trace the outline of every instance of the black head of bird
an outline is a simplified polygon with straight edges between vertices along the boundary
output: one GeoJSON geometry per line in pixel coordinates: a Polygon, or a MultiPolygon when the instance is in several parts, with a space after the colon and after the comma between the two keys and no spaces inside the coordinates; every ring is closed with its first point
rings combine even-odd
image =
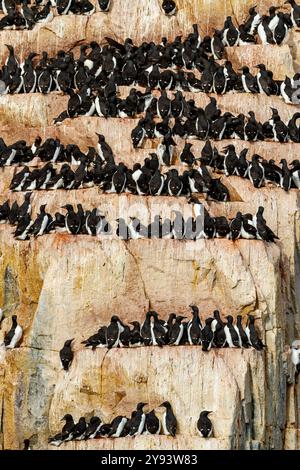
{"type": "Polygon", "coordinates": [[[213,411],[209,411],[205,410],[201,412],[200,415],[202,417],[206,417],[210,414],[214,412],[213,411]]]}
{"type": "Polygon", "coordinates": [[[198,315],[199,311],[198,307],[195,305],[192,304],[189,306],[192,310],[193,315],[198,315]]]}
{"type": "Polygon", "coordinates": [[[94,417],[91,417],[90,422],[90,424],[94,424],[99,423],[101,422],[100,418],[96,416],[92,416],[94,417]]]}
{"type": "Polygon", "coordinates": [[[74,210],[74,209],[72,205],[71,204],[67,204],[65,205],[60,207],[65,209],[69,212],[74,210]]]}
{"type": "Polygon", "coordinates": [[[256,9],[257,5],[254,6],[249,9],[249,15],[251,15],[251,16],[255,14],[256,14],[256,9]]]}
{"type": "Polygon", "coordinates": [[[245,74],[249,73],[249,67],[245,66],[242,66],[244,67],[238,69],[238,71],[242,71],[244,75],[245,74]]]}
{"type": "Polygon", "coordinates": [[[65,422],[69,421],[73,420],[73,419],[72,415],[68,414],[66,414],[66,416],[65,414],[61,420],[62,421],[67,421],[65,422]]]}
{"type": "Polygon", "coordinates": [[[259,65],[255,65],[254,67],[259,69],[261,71],[265,71],[266,70],[266,66],[263,64],[257,64],[259,65]]]}
{"type": "Polygon", "coordinates": [[[280,6],[276,6],[275,8],[275,6],[271,6],[269,9],[269,15],[274,15],[276,11],[277,10],[281,7],[280,6]]]}
{"type": "Polygon", "coordinates": [[[73,339],[67,340],[65,341],[64,346],[67,347],[71,346],[71,344],[74,340],[74,337],[73,339]]]}
{"type": "Polygon", "coordinates": [[[231,324],[233,323],[233,317],[230,315],[228,315],[225,317],[230,325],[231,324]]]}
{"type": "Polygon", "coordinates": [[[140,327],[140,323],[137,321],[132,321],[134,322],[129,322],[129,325],[130,323],[133,327],[138,328],[140,327]]]}
{"type": "Polygon", "coordinates": [[[151,313],[150,311],[151,315],[154,319],[158,319],[158,313],[155,311],[151,311],[151,313]]]}
{"type": "Polygon", "coordinates": [[[264,207],[263,206],[259,206],[258,211],[257,209],[257,214],[263,215],[264,209],[264,207]]]}
{"type": "Polygon", "coordinates": [[[248,319],[250,324],[254,324],[256,319],[254,315],[250,314],[248,314],[248,319]]]}
{"type": "Polygon", "coordinates": [[[169,408],[171,408],[171,406],[170,402],[166,401],[163,402],[163,403],[158,406],[160,407],[164,407],[168,409],[169,408]]]}
{"type": "Polygon", "coordinates": [[[16,325],[17,323],[17,316],[15,315],[12,316],[12,321],[13,325],[16,325]]]}
{"type": "Polygon", "coordinates": [[[139,402],[136,407],[136,410],[139,411],[143,411],[143,407],[147,405],[147,403],[141,402],[139,402]]]}
{"type": "Polygon", "coordinates": [[[111,322],[114,323],[115,323],[119,322],[119,317],[117,315],[113,315],[111,318],[111,322]]]}
{"type": "Polygon", "coordinates": [[[183,320],[187,318],[188,317],[182,316],[180,315],[176,317],[176,316],[175,314],[176,320],[177,323],[181,323],[182,321],[183,320]]]}
{"type": "Polygon", "coordinates": [[[40,212],[43,213],[45,212],[46,204],[42,205],[40,207],[40,212]]]}

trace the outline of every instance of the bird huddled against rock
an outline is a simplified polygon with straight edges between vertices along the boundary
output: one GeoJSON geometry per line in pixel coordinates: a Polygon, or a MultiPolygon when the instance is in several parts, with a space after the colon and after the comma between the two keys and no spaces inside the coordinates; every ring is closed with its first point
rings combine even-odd
{"type": "Polygon", "coordinates": [[[170,402],[166,401],[157,407],[165,410],[161,419],[156,415],[155,408],[148,412],[143,409],[148,404],[140,401],[129,417],[121,415],[114,417],[110,423],[105,423],[100,417],[93,416],[88,424],[85,417],[81,417],[76,425],[71,414],[66,414],[63,418],[65,424],[60,432],[48,439],[49,444],[59,447],[64,442],[75,440],[84,440],[102,438],[106,438],[135,437],[141,435],[159,435],[162,429],[162,434],[167,435],[175,436],[177,428],[177,421],[171,406],[170,402]]]}
{"type": "Polygon", "coordinates": [[[145,226],[138,217],[130,217],[128,221],[121,217],[115,220],[117,225],[115,230],[100,209],[84,210],[81,204],[77,204],[77,210],[70,203],[61,207],[66,210],[66,214],[56,213],[54,217],[46,211],[46,204],[40,205],[40,211],[34,220],[31,219],[31,205],[29,200],[25,200],[21,207],[16,201],[10,206],[9,200],[0,205],[0,223],[7,223],[17,226],[13,236],[19,240],[27,240],[32,236],[36,238],[49,233],[60,232],[66,232],[72,235],[80,235],[103,236],[112,235],[124,240],[150,238],[185,240],[191,240],[196,241],[200,239],[225,238],[235,241],[241,238],[262,240],[268,242],[275,242],[278,238],[267,224],[263,216],[264,207],[260,206],[255,215],[238,212],[235,218],[228,221],[224,216],[212,217],[195,196],[189,200],[198,214],[194,217],[184,218],[180,211],[172,211],[173,217],[163,219],[157,214],[151,222],[145,226]],[[22,209],[27,207],[26,212],[22,209]]]}
{"type": "Polygon", "coordinates": [[[5,334],[4,339],[4,345],[6,349],[13,349],[17,347],[21,341],[23,334],[23,330],[19,323],[18,325],[17,316],[13,314],[12,319],[12,325],[9,331],[5,334]]]}
{"type": "Polygon", "coordinates": [[[245,148],[238,154],[236,153],[235,146],[231,144],[225,148],[221,154],[215,147],[213,148],[210,141],[207,141],[201,152],[200,161],[208,167],[212,167],[215,171],[223,173],[227,176],[238,176],[249,179],[255,188],[264,187],[266,183],[278,186],[287,191],[293,188],[300,189],[300,165],[299,160],[293,160],[289,165],[285,159],[281,159],[280,164],[276,165],[273,159],[267,160],[257,154],[252,155],[251,160],[246,158],[249,149],[245,148]]]}
{"type": "Polygon", "coordinates": [[[200,317],[198,307],[191,304],[192,314],[192,318],[186,322],[186,316],[171,313],[167,320],[160,319],[157,311],[148,311],[145,316],[145,320],[141,323],[137,321],[130,322],[131,328],[119,319],[118,315],[113,315],[109,325],[102,325],[97,332],[81,342],[85,347],[94,350],[97,348],[121,348],[126,347],[133,348],[143,346],[163,346],[168,345],[172,347],[180,345],[201,345],[203,351],[207,352],[214,348],[228,347],[233,348],[248,348],[252,347],[258,350],[263,350],[265,346],[261,340],[255,326],[255,317],[249,313],[246,328],[242,323],[242,316],[238,315],[235,322],[232,315],[227,316],[222,321],[219,310],[215,310],[212,317],[206,318],[203,325],[200,317]]]}

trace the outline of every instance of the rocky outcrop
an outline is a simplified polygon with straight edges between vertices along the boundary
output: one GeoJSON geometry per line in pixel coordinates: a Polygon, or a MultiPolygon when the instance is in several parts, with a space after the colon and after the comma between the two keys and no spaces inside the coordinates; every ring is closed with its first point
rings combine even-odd
{"type": "MultiPolygon", "coordinates": [[[[16,314],[24,329],[24,337],[20,348],[10,351],[0,350],[0,442],[3,448],[19,449],[24,438],[30,437],[34,448],[46,448],[48,435],[59,431],[61,415],[71,411],[75,418],[97,414],[107,421],[119,413],[129,414],[139,400],[147,401],[150,407],[156,407],[165,399],[171,400],[179,425],[178,436],[174,439],[164,436],[143,436],[133,439],[107,439],[65,444],[60,449],[218,449],[299,448],[299,386],[295,382],[287,346],[300,334],[300,253],[299,192],[293,189],[287,193],[270,185],[256,191],[248,180],[222,176],[222,181],[230,189],[230,203],[204,202],[212,214],[233,217],[238,210],[254,213],[259,205],[264,205],[267,222],[280,239],[276,244],[243,240],[236,241],[222,240],[187,242],[176,240],[140,240],[125,242],[121,240],[62,234],[51,234],[26,242],[14,241],[11,227],[0,224],[0,304],[6,313],[0,331],[0,343],[9,327],[11,314],[16,314]],[[242,315],[245,321],[248,312],[255,312],[263,339],[267,346],[266,351],[221,349],[205,353],[196,347],[173,347],[85,351],[80,342],[117,312],[124,321],[141,320],[148,308],[155,309],[164,317],[172,311],[188,314],[190,302],[198,304],[203,319],[217,307],[223,314],[242,315]],[[195,427],[202,408],[213,409],[214,439],[199,439],[195,427]],[[61,369],[58,352],[66,339],[74,337],[75,357],[69,373],[61,369]]],[[[136,41],[169,37],[189,31],[192,23],[200,22],[202,35],[222,25],[226,14],[233,14],[240,22],[253,2],[245,1],[177,1],[179,12],[174,18],[168,18],[161,14],[158,1],[150,0],[143,2],[143,17],[139,1],[129,2],[123,15],[116,14],[122,0],[114,0],[110,14],[97,13],[89,18],[77,16],[55,17],[53,22],[28,32],[1,31],[0,61],[6,56],[5,44],[14,44],[17,54],[23,57],[31,50],[55,52],[61,48],[77,50],[81,42],[104,39],[108,35],[120,40],[130,36],[136,41]]],[[[0,97],[0,133],[8,143],[23,138],[32,142],[36,136],[60,138],[63,143],[77,143],[84,150],[96,143],[95,131],[103,133],[114,150],[117,160],[129,165],[142,160],[159,142],[147,140],[143,149],[133,150],[129,136],[138,119],[79,118],[65,121],[58,127],[53,125],[53,118],[66,108],[67,98],[57,93],[46,96],[38,94],[0,97]]],[[[168,214],[175,204],[184,211],[186,198],[148,197],[104,195],[96,188],[74,191],[40,191],[33,194],[33,214],[44,202],[52,214],[66,203],[82,203],[85,208],[100,207],[111,222],[124,212],[142,210],[143,216],[151,218],[157,213],[168,214]]],[[[293,32],[288,45],[277,47],[256,46],[233,48],[226,52],[235,65],[247,64],[251,67],[261,61],[266,62],[279,79],[293,74],[298,62],[299,33],[293,32]]],[[[270,117],[270,107],[276,107],[285,121],[299,108],[287,105],[277,97],[228,94],[218,99],[221,109],[235,113],[254,110],[258,119],[264,121],[270,117]]],[[[257,152],[266,158],[293,160],[299,156],[299,144],[233,141],[238,151],[249,146],[249,156],[257,152]]],[[[0,203],[7,199],[22,200],[22,194],[11,194],[7,188],[17,168],[0,168],[0,203]]],[[[200,93],[194,96],[197,105],[206,104],[208,97],[200,93]]],[[[204,142],[193,141],[193,152],[199,154],[204,142]]],[[[268,8],[272,1],[262,1],[258,7],[262,10],[268,8]]],[[[176,151],[177,158],[184,143],[178,140],[176,151]]],[[[215,142],[220,149],[230,141],[215,142]]],[[[40,165],[36,159],[30,166],[40,165]]]]}

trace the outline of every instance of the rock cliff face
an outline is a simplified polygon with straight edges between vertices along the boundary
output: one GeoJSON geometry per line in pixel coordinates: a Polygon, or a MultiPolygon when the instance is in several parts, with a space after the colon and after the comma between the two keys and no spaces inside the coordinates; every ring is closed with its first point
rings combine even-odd
{"type": "MultiPolygon", "coordinates": [[[[0,331],[0,344],[10,325],[11,315],[16,314],[25,332],[20,348],[9,351],[0,348],[0,448],[19,449],[24,438],[30,437],[34,448],[46,448],[48,435],[58,432],[62,415],[69,412],[76,418],[97,414],[107,421],[119,414],[129,414],[139,400],[154,408],[166,399],[171,401],[180,426],[175,439],[164,436],[143,436],[133,439],[102,439],[64,444],[63,449],[283,449],[300,449],[300,428],[299,385],[295,385],[289,350],[284,347],[300,336],[300,195],[298,190],[284,191],[270,185],[256,191],[249,181],[237,177],[221,178],[230,191],[231,203],[204,202],[212,214],[233,217],[237,210],[254,213],[259,205],[263,205],[269,225],[281,239],[275,244],[243,240],[236,241],[222,240],[187,242],[176,240],[137,240],[129,242],[63,234],[52,234],[30,241],[20,242],[13,239],[11,226],[0,225],[0,304],[6,312],[0,331]],[[203,318],[217,308],[224,314],[243,315],[255,311],[263,340],[267,346],[266,351],[221,349],[205,353],[196,347],[175,347],[85,351],[80,342],[116,313],[125,321],[141,320],[148,309],[155,309],[164,317],[173,311],[188,315],[191,302],[198,305],[203,318]],[[203,440],[196,434],[196,423],[201,409],[213,410],[214,438],[203,440]],[[74,338],[75,357],[69,373],[61,369],[58,352],[67,338],[74,338]]],[[[13,44],[17,54],[23,57],[30,51],[55,53],[62,48],[77,51],[80,44],[110,36],[122,41],[129,36],[136,42],[188,33],[193,22],[199,22],[202,36],[221,26],[228,13],[241,22],[253,2],[248,0],[176,0],[179,14],[169,19],[162,14],[157,0],[129,1],[114,0],[111,12],[105,15],[99,12],[89,18],[76,16],[55,17],[53,22],[28,32],[0,31],[0,62],[6,58],[5,44],[13,44]]],[[[77,143],[83,150],[96,143],[95,132],[104,133],[118,160],[130,165],[144,158],[158,141],[148,141],[143,149],[133,150],[129,133],[138,120],[90,118],[67,119],[60,127],[53,126],[53,118],[66,108],[67,97],[53,93],[47,96],[37,95],[0,96],[0,135],[9,143],[21,138],[31,142],[38,134],[43,138],[57,136],[64,143],[77,143]]],[[[86,209],[96,206],[104,208],[109,220],[114,220],[123,206],[133,210],[142,201],[151,216],[168,209],[173,202],[170,198],[104,195],[94,188],[74,191],[40,191],[33,194],[33,213],[45,202],[51,214],[65,203],[82,203],[86,209]]],[[[281,79],[297,71],[300,35],[294,31],[287,46],[257,46],[232,48],[226,52],[234,65],[254,65],[262,61],[274,71],[275,78],[281,79]]],[[[218,99],[221,109],[235,113],[254,110],[258,119],[265,120],[270,117],[270,106],[276,107],[283,119],[288,119],[298,109],[275,97],[228,94],[218,99]]],[[[247,143],[251,154],[258,153],[267,158],[292,160],[299,157],[300,144],[247,143]]],[[[21,194],[10,194],[8,187],[16,167],[0,168],[0,201],[24,199],[21,194]]],[[[208,97],[201,93],[194,97],[198,106],[207,103],[208,97]]],[[[194,141],[193,151],[199,154],[204,142],[194,141]]],[[[267,9],[273,2],[265,0],[259,3],[260,10],[267,9]]],[[[185,197],[175,201],[182,209],[186,203],[185,197]]],[[[234,141],[238,150],[244,147],[244,142],[234,141]]],[[[215,144],[220,148],[231,142],[223,141],[215,144]]],[[[184,143],[178,141],[177,157],[184,143]]]]}

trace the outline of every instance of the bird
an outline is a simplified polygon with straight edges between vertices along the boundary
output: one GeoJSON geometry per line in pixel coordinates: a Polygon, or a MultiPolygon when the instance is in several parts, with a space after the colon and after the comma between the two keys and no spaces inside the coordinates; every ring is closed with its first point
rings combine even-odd
{"type": "Polygon", "coordinates": [[[72,205],[68,204],[64,206],[61,207],[67,210],[67,214],[65,218],[65,226],[69,234],[75,235],[78,234],[81,228],[82,222],[81,224],[81,219],[80,215],[74,212],[74,209],[72,205]]]}
{"type": "Polygon", "coordinates": [[[130,322],[130,323],[133,327],[130,333],[129,347],[138,347],[142,345],[143,343],[143,339],[141,336],[141,326],[139,322],[137,321],[132,321],[134,322],[130,322]]]}
{"type": "Polygon", "coordinates": [[[229,46],[230,47],[234,46],[238,44],[239,36],[239,31],[234,25],[232,21],[232,17],[231,16],[227,16],[227,17],[224,24],[223,31],[223,42],[225,46],[229,46]]]}
{"type": "Polygon", "coordinates": [[[21,450],[31,450],[30,444],[30,440],[28,439],[24,439],[23,443],[24,445],[23,449],[21,450]]]}
{"type": "Polygon", "coordinates": [[[176,3],[172,0],[163,0],[162,4],[162,8],[165,14],[165,15],[170,16],[175,15],[177,11],[176,3]]]}
{"type": "Polygon", "coordinates": [[[84,344],[86,348],[91,347],[93,351],[94,350],[98,347],[107,347],[107,337],[106,339],[107,328],[108,327],[104,326],[100,328],[99,328],[98,332],[95,334],[91,336],[86,340],[82,341],[81,344],[84,344]]]}
{"type": "Polygon", "coordinates": [[[170,402],[166,401],[160,405],[160,407],[164,407],[165,409],[162,419],[162,424],[163,434],[166,435],[170,435],[173,437],[175,437],[177,430],[177,420],[173,412],[170,402]]]}
{"type": "Polygon", "coordinates": [[[183,320],[187,317],[179,315],[176,318],[175,322],[171,327],[169,333],[169,340],[168,344],[178,346],[180,343],[183,335],[184,329],[184,325],[182,324],[182,320],[183,320]]]}
{"type": "Polygon", "coordinates": [[[74,354],[72,350],[72,342],[74,341],[74,337],[73,339],[67,340],[65,342],[63,347],[60,351],[59,353],[61,362],[64,370],[67,371],[68,371],[73,360],[74,354]]]}
{"type": "Polygon", "coordinates": [[[296,187],[296,188],[300,189],[300,161],[298,160],[293,160],[290,165],[291,167],[292,165],[291,171],[290,169],[292,179],[294,184],[296,187]]]}
{"type": "Polygon", "coordinates": [[[239,331],[240,337],[242,342],[242,346],[243,348],[247,348],[249,347],[249,343],[248,338],[246,334],[242,325],[242,317],[241,315],[237,315],[236,321],[236,325],[239,331]]]}
{"type": "Polygon", "coordinates": [[[11,328],[5,335],[4,340],[4,344],[7,350],[8,349],[13,349],[18,346],[21,340],[23,335],[23,331],[22,327],[18,324],[16,315],[12,315],[12,324],[11,328]]]}
{"type": "Polygon", "coordinates": [[[187,328],[188,341],[190,345],[196,345],[201,343],[201,332],[202,328],[201,321],[199,317],[199,310],[197,306],[195,305],[189,305],[192,310],[193,317],[192,318],[188,323],[187,328]]]}
{"type": "Polygon", "coordinates": [[[184,148],[181,153],[180,156],[180,161],[184,164],[191,166],[193,165],[195,161],[195,157],[191,151],[192,145],[191,143],[186,142],[184,148]]]}
{"type": "Polygon", "coordinates": [[[229,314],[227,317],[226,315],[227,323],[224,328],[225,336],[226,334],[226,339],[227,343],[230,348],[236,347],[238,348],[242,347],[242,342],[240,336],[240,334],[238,328],[234,325],[233,324],[233,317],[229,314]]]}
{"type": "Polygon", "coordinates": [[[32,226],[33,226],[34,222],[31,218],[29,214],[26,214],[18,221],[16,229],[14,233],[14,238],[18,239],[19,240],[28,240],[30,231],[32,226]]]}
{"type": "Polygon", "coordinates": [[[244,93],[245,92],[254,94],[258,92],[257,82],[255,77],[250,73],[249,67],[245,66],[244,66],[240,69],[242,72],[241,79],[244,93]]]}
{"type": "Polygon", "coordinates": [[[130,421],[130,425],[129,436],[134,436],[134,437],[142,434],[144,430],[146,418],[146,414],[143,410],[144,406],[148,404],[147,403],[141,402],[137,404],[136,411],[133,418],[130,421]]]}
{"type": "Polygon", "coordinates": [[[280,185],[285,191],[289,191],[291,187],[292,179],[291,173],[288,167],[286,159],[281,159],[280,164],[281,162],[282,168],[281,166],[282,174],[280,180],[280,185]]]}
{"type": "Polygon", "coordinates": [[[245,332],[247,336],[249,344],[257,350],[262,350],[266,347],[263,343],[261,339],[259,337],[257,332],[255,328],[255,319],[254,315],[248,314],[248,323],[246,327],[245,332]]]}
{"type": "Polygon", "coordinates": [[[107,329],[106,338],[107,336],[107,348],[109,349],[117,347],[119,344],[120,335],[123,331],[124,329],[123,325],[118,316],[114,315],[111,317],[111,321],[107,329]]]}
{"type": "Polygon", "coordinates": [[[117,438],[121,435],[126,424],[128,420],[125,416],[116,416],[111,423],[111,427],[109,433],[108,431],[107,437],[113,437],[117,438]]]}
{"type": "Polygon", "coordinates": [[[43,235],[46,231],[48,225],[52,220],[52,216],[45,211],[46,205],[46,204],[40,206],[40,212],[33,224],[30,230],[30,233],[35,237],[37,237],[43,235]]]}
{"type": "Polygon", "coordinates": [[[64,442],[72,440],[75,427],[75,424],[72,415],[68,414],[66,414],[62,419],[62,421],[66,421],[63,427],[61,432],[52,437],[49,437],[48,441],[50,444],[58,447],[59,446],[64,442]]]}
{"type": "Polygon", "coordinates": [[[111,4],[111,0],[98,0],[99,7],[101,12],[108,12],[110,10],[111,4]]]}
{"type": "Polygon", "coordinates": [[[298,375],[300,372],[300,355],[299,340],[294,340],[291,347],[291,359],[294,366],[295,366],[296,372],[298,375]]]}
{"type": "Polygon", "coordinates": [[[147,434],[156,435],[160,434],[161,427],[161,423],[159,419],[156,415],[154,409],[150,411],[150,412],[146,414],[145,426],[145,430],[144,434],[147,434]]]}
{"type": "Polygon", "coordinates": [[[92,416],[94,417],[91,417],[90,422],[87,426],[84,437],[85,440],[90,439],[92,439],[96,437],[98,432],[103,424],[100,418],[96,416],[92,416]]]}
{"type": "Polygon", "coordinates": [[[295,0],[287,0],[283,3],[286,4],[290,4],[290,5],[292,9],[291,13],[291,17],[292,23],[295,28],[300,27],[300,7],[296,2],[295,0]]]}
{"type": "Polygon", "coordinates": [[[259,206],[258,210],[255,217],[253,221],[253,225],[254,225],[257,231],[256,236],[257,239],[266,241],[270,242],[274,242],[278,238],[273,232],[267,225],[265,220],[263,216],[264,208],[263,206],[259,206]]]}
{"type": "Polygon", "coordinates": [[[263,165],[261,163],[261,157],[256,154],[252,156],[252,161],[249,165],[248,172],[249,178],[254,187],[257,188],[261,187],[264,181],[264,178],[265,174],[263,165]]]}
{"type": "Polygon", "coordinates": [[[201,411],[200,416],[197,422],[197,430],[201,437],[208,438],[212,436],[213,432],[212,422],[211,421],[208,416],[213,411],[209,411],[203,410],[205,411],[201,411]]]}
{"type": "Polygon", "coordinates": [[[201,336],[202,350],[204,351],[208,351],[211,349],[213,341],[214,335],[214,333],[212,329],[212,323],[214,319],[210,317],[205,320],[205,325],[202,330],[201,332],[201,336]]]}
{"type": "Polygon", "coordinates": [[[87,429],[87,425],[85,417],[80,417],[80,418],[77,424],[76,424],[72,433],[72,439],[75,440],[83,440],[85,437],[85,433],[87,429]]]}

